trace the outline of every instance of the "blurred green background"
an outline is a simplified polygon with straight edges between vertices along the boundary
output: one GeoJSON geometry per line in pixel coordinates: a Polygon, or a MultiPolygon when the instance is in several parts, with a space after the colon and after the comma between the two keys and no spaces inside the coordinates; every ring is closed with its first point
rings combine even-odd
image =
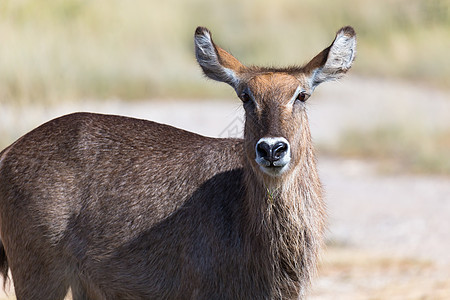
{"type": "Polygon", "coordinates": [[[280,65],[301,64],[329,44],[336,30],[345,24],[354,26],[358,34],[358,57],[353,71],[358,74],[411,79],[442,87],[450,87],[450,61],[448,54],[450,47],[450,6],[448,0],[351,0],[319,1],[315,0],[243,1],[168,0],[164,1],[144,0],[127,1],[123,0],[1,0],[0,5],[0,101],[21,104],[37,101],[52,103],[69,100],[118,98],[128,100],[168,97],[174,98],[228,97],[233,93],[224,86],[205,83],[194,59],[192,36],[197,25],[208,26],[216,37],[216,42],[229,49],[246,64],[280,65]]]}

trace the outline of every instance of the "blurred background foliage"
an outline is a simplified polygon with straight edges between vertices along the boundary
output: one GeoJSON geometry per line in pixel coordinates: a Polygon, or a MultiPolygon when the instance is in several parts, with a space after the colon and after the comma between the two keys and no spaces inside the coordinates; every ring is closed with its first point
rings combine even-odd
{"type": "Polygon", "coordinates": [[[319,146],[320,151],[324,154],[363,159],[369,158],[379,162],[379,170],[383,173],[416,173],[427,174],[450,175],[450,129],[445,130],[431,131],[422,126],[408,125],[395,123],[393,124],[386,124],[366,130],[354,128],[344,131],[340,137],[337,145],[324,144],[319,146]]]}
{"type": "Polygon", "coordinates": [[[210,27],[218,44],[229,50],[245,64],[279,65],[302,64],[328,45],[334,37],[334,32],[345,24],[354,26],[358,34],[358,54],[354,72],[365,75],[406,78],[448,88],[450,84],[450,61],[448,54],[450,47],[450,5],[448,0],[347,0],[324,1],[310,0],[248,1],[232,0],[228,1],[136,0],[132,1],[118,0],[2,0],[0,4],[0,102],[26,104],[35,101],[50,103],[70,100],[118,98],[128,100],[171,97],[182,98],[225,97],[232,95],[232,91],[223,85],[205,83],[194,59],[192,36],[197,25],[210,27]]]}

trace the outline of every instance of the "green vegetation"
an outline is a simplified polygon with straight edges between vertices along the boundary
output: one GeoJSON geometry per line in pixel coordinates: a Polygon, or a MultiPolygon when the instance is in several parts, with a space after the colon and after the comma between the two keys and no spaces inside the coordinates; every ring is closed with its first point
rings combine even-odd
{"type": "Polygon", "coordinates": [[[284,65],[302,63],[330,43],[335,31],[341,26],[351,24],[358,32],[358,54],[355,71],[364,74],[405,77],[450,87],[450,61],[447,53],[450,48],[450,3],[446,0],[388,0],[384,1],[354,0],[318,1],[314,0],[244,1],[169,0],[165,1],[147,0],[126,1],[122,0],[48,0],[44,1],[22,0],[5,0],[0,2],[0,35],[2,43],[0,50],[0,102],[24,104],[34,101],[56,102],[83,98],[104,99],[112,98],[137,99],[156,97],[184,97],[229,96],[232,92],[224,86],[213,83],[205,83],[193,56],[192,35],[197,24],[211,27],[219,43],[229,49],[245,63],[284,65]]]}
{"type": "Polygon", "coordinates": [[[445,175],[450,175],[450,131],[444,131],[431,133],[426,131],[422,128],[415,128],[413,126],[385,125],[368,131],[360,131],[356,129],[350,130],[342,135],[336,147],[322,147],[322,150],[329,153],[352,157],[376,159],[381,162],[382,171],[393,172],[403,172],[426,173],[445,175]]]}

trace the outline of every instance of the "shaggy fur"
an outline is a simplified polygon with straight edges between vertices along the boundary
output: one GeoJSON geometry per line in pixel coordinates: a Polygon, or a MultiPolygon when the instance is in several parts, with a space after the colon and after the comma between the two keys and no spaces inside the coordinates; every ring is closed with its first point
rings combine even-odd
{"type": "Polygon", "coordinates": [[[279,70],[247,68],[228,53],[214,44],[208,29],[198,28],[195,34],[196,56],[207,77],[229,83],[244,100],[246,116],[244,139],[217,139],[205,137],[169,126],[148,121],[116,116],[85,113],[71,114],[51,121],[28,133],[0,154],[0,272],[5,278],[10,267],[14,282],[17,299],[63,299],[70,286],[74,300],[89,299],[302,299],[315,272],[319,250],[323,240],[325,212],[304,101],[295,100],[300,90],[311,93],[318,81],[335,79],[348,70],[354,55],[354,31],[346,27],[338,32],[335,42],[304,67],[279,70]],[[290,144],[290,158],[287,171],[271,175],[264,172],[255,160],[255,144],[263,137],[282,137],[290,144]]]}

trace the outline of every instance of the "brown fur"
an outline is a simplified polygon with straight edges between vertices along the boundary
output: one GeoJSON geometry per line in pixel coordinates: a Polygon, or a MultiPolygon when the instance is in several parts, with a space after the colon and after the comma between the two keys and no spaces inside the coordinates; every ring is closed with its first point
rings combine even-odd
{"type": "Polygon", "coordinates": [[[290,101],[299,86],[310,93],[314,89],[308,73],[246,68],[227,52],[207,40],[206,28],[196,30],[196,55],[206,75],[233,85],[239,95],[244,91],[251,91],[253,100],[245,103],[246,119],[244,139],[213,139],[154,122],[117,116],[83,113],[72,114],[50,121],[27,134],[0,154],[0,270],[5,278],[9,266],[14,281],[17,299],[62,299],[70,286],[75,299],[297,299],[303,297],[316,268],[318,252],[323,240],[325,212],[304,103],[290,101]],[[282,136],[290,142],[292,152],[288,170],[278,176],[266,175],[255,161],[255,145],[260,137],[282,136]]]}

